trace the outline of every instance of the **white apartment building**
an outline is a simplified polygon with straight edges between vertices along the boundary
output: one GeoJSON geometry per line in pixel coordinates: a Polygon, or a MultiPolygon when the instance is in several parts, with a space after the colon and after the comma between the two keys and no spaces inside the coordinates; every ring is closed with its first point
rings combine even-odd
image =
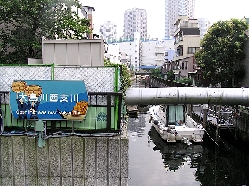
{"type": "Polygon", "coordinates": [[[210,26],[210,21],[206,18],[198,18],[198,24],[200,31],[200,39],[202,39],[207,32],[210,26]]]}
{"type": "Polygon", "coordinates": [[[174,50],[174,39],[165,39],[163,40],[153,40],[143,41],[142,44],[142,48],[141,53],[142,51],[141,60],[141,66],[162,66],[165,62],[166,52],[170,50],[174,50]]]}
{"type": "Polygon", "coordinates": [[[165,0],[165,35],[166,37],[175,35],[174,34],[174,24],[178,16],[187,16],[191,19],[194,18],[195,6],[195,0],[165,0]]]}
{"type": "Polygon", "coordinates": [[[119,43],[119,49],[120,53],[125,54],[126,54],[127,58],[127,61],[130,67],[132,67],[133,70],[137,71],[139,70],[140,62],[140,34],[141,33],[138,32],[134,33],[134,40],[132,41],[123,42],[119,43]]]}
{"type": "Polygon", "coordinates": [[[140,37],[140,33],[136,32],[135,34],[134,32],[134,40],[128,41],[109,43],[108,46],[108,50],[105,56],[110,59],[111,62],[118,63],[127,63],[128,66],[135,71],[139,71],[140,67],[143,66],[156,66],[160,67],[161,66],[167,61],[172,61],[174,58],[174,38],[170,39],[156,40],[141,40],[140,37]]]}
{"type": "Polygon", "coordinates": [[[146,10],[137,8],[132,8],[134,9],[129,9],[125,11],[124,16],[124,22],[123,37],[126,39],[130,39],[134,37],[134,33],[139,31],[141,39],[142,38],[147,38],[147,14],[146,10]]]}
{"type": "Polygon", "coordinates": [[[100,31],[99,29],[100,34],[104,40],[108,42],[111,41],[117,40],[117,25],[113,23],[110,21],[106,21],[104,24],[100,25],[100,31]]]}
{"type": "Polygon", "coordinates": [[[106,59],[107,57],[110,61],[111,62],[116,64],[120,64],[122,63],[121,60],[121,55],[119,49],[119,43],[115,43],[117,42],[113,43],[109,43],[107,46],[107,51],[104,55],[106,59]]]}

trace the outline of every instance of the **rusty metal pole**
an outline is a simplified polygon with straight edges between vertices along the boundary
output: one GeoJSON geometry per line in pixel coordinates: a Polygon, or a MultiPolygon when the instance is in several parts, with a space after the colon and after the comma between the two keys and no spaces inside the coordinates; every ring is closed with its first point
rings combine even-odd
{"type": "Polygon", "coordinates": [[[186,105],[187,109],[187,114],[190,116],[192,116],[193,107],[192,104],[188,104],[186,105]]]}

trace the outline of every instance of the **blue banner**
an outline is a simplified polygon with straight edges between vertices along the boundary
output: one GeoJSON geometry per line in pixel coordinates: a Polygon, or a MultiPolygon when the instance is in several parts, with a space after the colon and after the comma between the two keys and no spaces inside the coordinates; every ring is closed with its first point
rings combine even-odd
{"type": "Polygon", "coordinates": [[[85,85],[83,81],[55,80],[23,80],[19,81],[15,81],[12,83],[10,95],[10,106],[13,116],[17,119],[30,119],[53,120],[83,120],[87,112],[88,106],[88,96],[85,85]]]}

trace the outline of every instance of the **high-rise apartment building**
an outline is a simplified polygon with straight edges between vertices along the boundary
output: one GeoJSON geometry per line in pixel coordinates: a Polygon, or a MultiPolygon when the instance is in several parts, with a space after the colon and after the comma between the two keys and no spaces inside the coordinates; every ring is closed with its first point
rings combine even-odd
{"type": "Polygon", "coordinates": [[[200,38],[202,39],[207,32],[210,26],[210,21],[206,18],[198,18],[198,23],[200,31],[200,38]]]}
{"type": "Polygon", "coordinates": [[[175,35],[174,34],[174,24],[179,16],[187,16],[191,19],[194,18],[195,6],[195,0],[165,0],[165,35],[166,37],[175,35]]]}
{"type": "Polygon", "coordinates": [[[141,39],[142,38],[147,38],[147,14],[146,10],[137,8],[132,8],[134,9],[129,9],[125,11],[124,16],[124,24],[123,37],[126,39],[130,39],[134,37],[134,33],[139,31],[141,39]]]}
{"type": "Polygon", "coordinates": [[[103,25],[100,25],[100,34],[105,41],[110,42],[108,41],[113,41],[117,39],[117,25],[116,25],[110,21],[106,21],[103,25]]]}

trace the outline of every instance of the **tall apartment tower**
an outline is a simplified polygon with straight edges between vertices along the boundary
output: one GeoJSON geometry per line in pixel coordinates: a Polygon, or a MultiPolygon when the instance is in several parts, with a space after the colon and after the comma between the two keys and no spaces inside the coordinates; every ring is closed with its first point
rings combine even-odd
{"type": "Polygon", "coordinates": [[[142,38],[147,38],[147,14],[146,10],[137,8],[132,8],[134,9],[129,9],[125,11],[124,16],[124,25],[123,36],[125,39],[129,39],[134,37],[134,33],[139,31],[141,39],[142,38]]]}
{"type": "Polygon", "coordinates": [[[194,18],[195,6],[195,0],[165,0],[165,37],[173,36],[174,34],[174,24],[178,18],[178,16],[188,16],[188,18],[192,19],[194,18]]]}
{"type": "Polygon", "coordinates": [[[117,39],[117,25],[116,25],[110,21],[106,21],[103,25],[100,25],[100,31],[99,29],[100,34],[105,41],[110,42],[111,42],[117,39]]]}
{"type": "Polygon", "coordinates": [[[202,39],[207,32],[210,26],[210,21],[206,18],[198,18],[198,23],[200,31],[200,38],[202,39]]]}

